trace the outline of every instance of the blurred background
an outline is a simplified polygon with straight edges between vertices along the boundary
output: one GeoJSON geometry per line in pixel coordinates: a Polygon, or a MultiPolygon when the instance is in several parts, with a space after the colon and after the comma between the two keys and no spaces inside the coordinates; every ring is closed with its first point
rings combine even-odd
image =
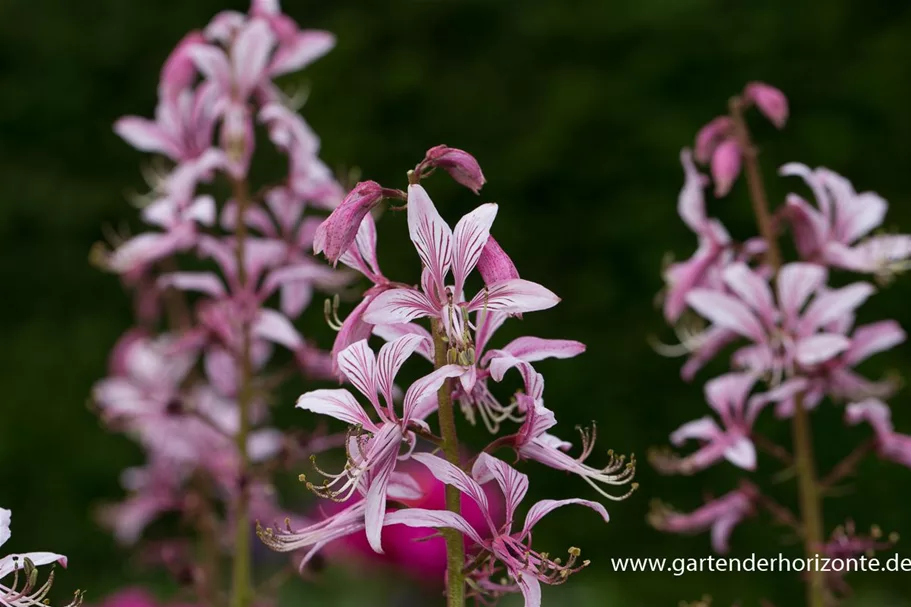
{"type": "MultiPolygon", "coordinates": [[[[565,586],[545,590],[546,605],[668,606],[710,594],[716,605],[758,605],[761,596],[779,606],[802,605],[800,580],[786,574],[692,574],[614,573],[610,556],[699,557],[710,555],[709,538],[663,535],[645,525],[648,503],[657,497],[686,511],[735,486],[739,471],[725,465],[690,478],[662,478],[644,461],[648,447],[665,444],[670,430],[705,413],[700,384],[724,368],[717,363],[689,386],[678,378],[681,361],[659,357],[647,338],[674,339],[654,304],[664,256],[689,257],[696,242],[674,211],[682,177],[678,153],[748,80],[762,80],[781,88],[790,98],[792,117],[783,133],[751,115],[771,196],[776,202],[799,183],[774,179],[774,168],[790,160],[826,166],[851,177],[858,190],[875,190],[891,202],[886,228],[911,230],[907,169],[911,150],[911,6],[901,0],[734,3],[717,0],[562,1],[474,0],[285,1],[284,9],[304,26],[332,30],[339,46],[298,78],[311,89],[303,114],[323,139],[323,158],[332,166],[396,187],[429,146],[445,143],[475,154],[489,179],[480,198],[501,203],[494,232],[525,278],[545,284],[564,299],[555,310],[528,315],[505,332],[583,340],[589,351],[576,360],[543,362],[548,402],[569,439],[575,424],[599,423],[599,454],[608,448],[640,455],[640,490],[632,499],[610,506],[611,524],[572,510],[557,513],[540,526],[535,541],[554,554],[577,544],[594,565],[565,586]]],[[[0,254],[0,407],[0,504],[14,512],[10,550],[54,550],[70,556],[70,570],[57,578],[59,588],[87,588],[94,600],[130,581],[158,582],[93,522],[92,512],[100,503],[121,498],[118,472],[143,460],[140,450],[126,438],[105,432],[86,405],[92,383],[105,374],[107,351],[131,322],[131,304],[116,278],[90,267],[87,253],[106,225],[137,224],[126,195],[144,188],[139,166],[148,159],[115,137],[110,125],[122,114],[152,115],[159,67],[177,40],[224,8],[247,9],[245,1],[4,0],[0,5],[0,254]]],[[[911,538],[908,498],[911,471],[870,459],[826,513],[829,528],[852,517],[862,530],[874,524],[911,538]]],[[[323,605],[415,605],[391,572],[375,570],[364,583],[343,567],[333,565],[314,585],[292,584],[288,604],[308,588],[323,605]]],[[[854,606],[911,606],[911,579],[906,574],[853,574],[854,606]]],[[[867,434],[867,428],[845,430],[840,411],[829,405],[814,415],[820,467],[825,471],[867,434]]],[[[793,539],[762,521],[736,528],[732,556],[800,554],[793,539]]],[[[414,261],[401,217],[388,216],[381,230],[381,256],[387,275],[409,279],[414,261]]],[[[862,319],[894,318],[911,327],[911,278],[886,287],[862,310],[862,319]]],[[[723,202],[709,198],[709,210],[741,238],[755,231],[742,180],[723,202]]],[[[530,463],[533,497],[596,496],[581,482],[530,463]]],[[[480,201],[437,176],[429,184],[443,215],[453,221],[480,201]]],[[[863,370],[872,376],[911,370],[911,344],[877,356],[863,370]]],[[[763,458],[754,480],[771,484],[778,499],[794,506],[793,484],[772,480],[775,463],[763,458]]],[[[906,389],[892,401],[897,428],[911,432],[911,399],[906,389]]],[[[788,428],[766,415],[758,428],[788,445],[788,428]]],[[[284,407],[290,411],[298,387],[291,387],[284,407]]]]}

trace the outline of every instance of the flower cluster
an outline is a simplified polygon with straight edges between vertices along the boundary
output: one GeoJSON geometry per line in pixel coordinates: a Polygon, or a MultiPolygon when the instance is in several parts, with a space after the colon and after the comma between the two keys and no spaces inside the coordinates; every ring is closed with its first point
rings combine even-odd
{"type": "MultiPolygon", "coordinates": [[[[744,118],[744,110],[754,105],[780,129],[788,117],[788,105],[783,93],[767,85],[754,82],[730,102],[730,114],[713,120],[697,135],[695,154],[685,149],[681,155],[686,180],[678,200],[679,215],[699,239],[699,248],[689,260],[672,264],[665,272],[664,316],[682,338],[680,347],[663,347],[666,352],[689,355],[681,375],[688,381],[723,350],[733,345],[730,371],[705,383],[705,398],[713,413],[683,425],[669,436],[672,444],[678,447],[691,440],[699,443],[698,449],[682,457],[666,449],[653,451],[651,460],[662,473],[692,474],[724,460],[749,472],[757,468],[757,444],[787,463],[813,461],[806,414],[826,399],[847,404],[844,417],[849,425],[867,421],[876,433],[871,447],[884,458],[911,466],[911,441],[893,430],[888,407],[883,403],[897,388],[895,381],[866,379],[855,368],[870,356],[902,343],[907,336],[897,322],[888,320],[855,326],[856,311],[877,289],[864,279],[834,287],[829,276],[840,269],[884,279],[907,267],[911,252],[911,235],[870,234],[883,223],[888,203],[873,192],[857,192],[847,179],[825,168],[812,169],[797,163],[783,165],[780,175],[801,177],[815,199],[813,204],[797,194],[788,195],[785,203],[771,213],[767,206],[756,155],[744,118]],[[698,171],[693,159],[710,164],[717,197],[726,196],[745,162],[747,180],[761,236],[737,243],[718,219],[709,217],[703,192],[710,180],[698,171]],[[754,423],[770,403],[778,419],[793,419],[796,435],[793,455],[756,432],[754,423]],[[782,265],[777,239],[789,227],[799,259],[782,265]]],[[[713,547],[720,552],[728,550],[728,539],[737,523],[767,510],[780,522],[793,523],[807,540],[807,551],[831,551],[821,536],[818,492],[851,471],[859,456],[854,453],[823,482],[804,463],[797,466],[804,508],[800,518],[792,515],[750,482],[686,515],[659,504],[649,518],[658,529],[680,533],[711,530],[713,547]]],[[[843,581],[825,580],[828,590],[843,592],[843,581]]]]}
{"type": "Polygon", "coordinates": [[[124,502],[105,508],[101,517],[123,543],[140,540],[146,527],[164,513],[178,513],[214,552],[205,566],[195,561],[184,537],[155,545],[158,555],[182,580],[191,579],[202,603],[213,604],[220,576],[217,569],[224,552],[249,563],[249,550],[235,542],[249,543],[253,518],[276,520],[286,516],[277,503],[271,477],[275,471],[345,439],[312,432],[287,436],[270,426],[269,393],[285,380],[300,375],[312,380],[332,377],[329,355],[304,338],[293,323],[310,304],[316,290],[337,291],[351,278],[312,257],[318,224],[343,200],[346,191],[319,157],[320,140],[295,110],[296,99],[275,85],[276,77],[300,70],[329,51],[335,40],[327,31],[302,30],[279,9],[277,0],[254,0],[248,14],[228,10],[217,15],[204,30],[191,32],[173,50],[161,71],[155,119],[127,116],[117,121],[115,131],[136,149],[157,154],[156,170],[150,173],[151,193],[137,198],[142,219],[151,229],[132,237],[115,237],[112,250],[99,245],[93,253],[96,262],[118,275],[135,294],[138,324],[121,338],[111,354],[109,377],[96,384],[92,397],[105,424],[136,439],[148,453],[146,465],[125,471],[122,483],[130,494],[124,502]],[[288,159],[279,179],[253,189],[253,159],[258,146],[272,145],[288,159]]]}
{"type": "Polygon", "coordinates": [[[618,500],[603,487],[629,483],[635,464],[612,454],[605,468],[585,464],[594,447],[595,430],[583,432],[582,453],[576,458],[566,453],[573,445],[550,433],[557,420],[543,400],[544,378],[532,364],[547,358],[571,358],[585,351],[583,343],[523,336],[501,347],[493,347],[494,332],[510,318],[556,306],[559,297],[541,285],[521,278],[514,264],[490,233],[499,206],[484,203],[449,227],[420,182],[440,168],[460,184],[477,193],[486,180],[476,160],[464,151],[438,145],[410,172],[407,191],[383,187],[374,182],[360,182],[317,230],[314,249],[364,275],[372,285],[343,322],[335,305],[327,310],[338,333],[333,349],[333,368],[356,389],[328,389],[305,392],[296,403],[299,409],[335,418],[349,425],[345,468],[336,473],[316,469],[317,475],[300,475],[312,492],[347,505],[318,523],[296,528],[260,529],[260,538],[278,552],[307,549],[304,564],[331,541],[365,532],[370,548],[379,554],[390,549],[385,529],[403,525],[411,528],[448,530],[450,557],[447,579],[450,596],[462,596],[464,576],[470,594],[486,601],[509,592],[522,592],[527,607],[541,605],[541,584],[558,584],[587,564],[573,547],[564,561],[532,548],[531,529],[552,509],[569,504],[587,505],[607,521],[607,513],[600,503],[582,499],[544,500],[531,507],[521,528],[516,531],[513,518],[528,488],[528,477],[491,454],[499,448],[512,448],[521,460],[532,460],[579,476],[603,496],[618,500]],[[423,267],[417,286],[388,279],[379,266],[374,209],[387,198],[405,206],[410,237],[423,267]],[[470,463],[460,459],[453,411],[456,401],[470,424],[480,420],[495,437],[470,463]],[[450,488],[446,509],[429,509],[415,464],[450,488]],[[401,392],[395,383],[400,370],[410,358],[425,358],[434,368],[401,392]],[[494,383],[502,382],[512,368],[522,387],[506,402],[494,395],[494,383]],[[485,485],[493,481],[503,495],[504,509],[485,485]],[[386,341],[376,352],[368,343],[372,335],[386,341]],[[445,458],[426,450],[421,443],[441,448],[445,458]],[[468,518],[459,513],[460,500],[473,515],[468,518]],[[471,287],[474,269],[480,274],[479,287],[471,287]],[[504,435],[500,427],[511,422],[516,429],[504,435]]]}
{"type": "MultiPolygon", "coordinates": [[[[50,564],[59,564],[65,568],[67,564],[67,558],[60,554],[49,552],[28,552],[30,553],[12,554],[0,558],[0,604],[10,607],[27,607],[49,604],[46,598],[53,584],[54,576],[53,571],[44,582],[39,584],[39,573],[37,567],[50,564]]],[[[10,524],[11,520],[11,511],[0,507],[0,547],[11,538],[10,524]]],[[[66,607],[78,607],[82,602],[82,593],[77,591],[72,602],[66,607]]]]}

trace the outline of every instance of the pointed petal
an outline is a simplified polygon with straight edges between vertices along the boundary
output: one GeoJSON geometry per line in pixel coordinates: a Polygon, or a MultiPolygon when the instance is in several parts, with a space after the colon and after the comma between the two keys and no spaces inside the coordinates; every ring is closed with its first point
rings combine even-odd
{"type": "Polygon", "coordinates": [[[296,407],[319,414],[327,415],[351,425],[359,425],[373,432],[377,430],[377,428],[365,411],[347,389],[321,389],[304,393],[298,398],[296,407]]]}
{"type": "Polygon", "coordinates": [[[363,339],[349,346],[339,353],[337,360],[338,367],[349,381],[365,396],[378,407],[377,396],[377,367],[375,355],[368,345],[367,340],[363,339]]]}
{"type": "Polygon", "coordinates": [[[50,564],[56,562],[65,568],[67,565],[67,556],[49,552],[31,552],[29,553],[12,554],[0,559],[0,579],[19,569],[22,569],[24,565],[24,559],[27,558],[36,566],[40,566],[50,564]]]}
{"type": "Polygon", "coordinates": [[[483,545],[484,541],[467,521],[460,515],[447,511],[430,510],[419,508],[409,508],[386,513],[384,523],[387,526],[399,524],[417,528],[453,528],[479,545],[483,545]]]}
{"type": "Polygon", "coordinates": [[[851,345],[844,355],[843,360],[848,366],[852,366],[866,359],[873,354],[887,350],[905,341],[906,334],[899,324],[893,320],[887,320],[857,327],[851,337],[851,345]]]}
{"type": "Polygon", "coordinates": [[[254,322],[251,329],[254,336],[277,344],[283,345],[294,352],[303,346],[303,339],[286,316],[278,311],[269,309],[262,309],[254,322]]]}
{"type": "Polygon", "coordinates": [[[419,185],[410,185],[408,189],[407,214],[410,237],[416,248],[423,265],[429,270],[438,290],[442,290],[445,285],[445,277],[449,270],[452,259],[452,231],[440,215],[426,191],[419,185]]]}
{"type": "Polygon", "coordinates": [[[454,229],[452,244],[452,267],[455,284],[455,293],[461,293],[464,287],[465,280],[476,265],[490,236],[490,228],[496,216],[498,208],[493,202],[482,205],[459,220],[454,229]]]}
{"type": "Polygon", "coordinates": [[[118,120],[114,126],[115,132],[128,143],[138,150],[148,152],[159,152],[175,160],[179,159],[180,153],[179,148],[168,134],[162,129],[158,123],[142,118],[134,116],[127,116],[118,120]]]}
{"type": "Polygon", "coordinates": [[[485,514],[489,512],[489,505],[486,494],[480,484],[470,477],[464,471],[443,459],[428,453],[413,453],[412,458],[423,464],[440,482],[453,486],[476,502],[480,508],[481,512],[485,514]]]}
{"type": "Polygon", "coordinates": [[[561,300],[555,294],[539,284],[521,279],[512,279],[493,284],[479,292],[468,305],[469,312],[480,311],[496,311],[514,314],[548,309],[556,305],[561,300]]]}
{"type": "Polygon", "coordinates": [[[385,291],[374,298],[368,306],[362,319],[369,324],[380,325],[406,323],[422,317],[434,317],[439,316],[440,312],[424,293],[413,289],[399,288],[385,291]]]}
{"type": "Polygon", "coordinates": [[[317,30],[304,30],[299,33],[290,41],[280,45],[268,68],[270,75],[274,76],[299,71],[314,61],[320,58],[330,51],[335,45],[335,36],[329,32],[317,30]]]}
{"type": "Polygon", "coordinates": [[[603,505],[597,502],[576,498],[571,499],[557,500],[542,500],[533,505],[528,512],[523,529],[522,536],[527,535],[538,522],[546,515],[556,509],[568,505],[581,505],[590,508],[599,514],[605,522],[609,522],[609,515],[603,505]]]}
{"type": "Polygon", "coordinates": [[[396,456],[402,436],[399,428],[392,424],[387,424],[375,438],[373,443],[382,443],[376,447],[371,444],[371,452],[375,448],[379,450],[376,463],[371,471],[370,485],[365,498],[365,526],[368,542],[375,552],[382,554],[381,538],[387,499],[387,492],[390,476],[396,464],[396,456]]]}

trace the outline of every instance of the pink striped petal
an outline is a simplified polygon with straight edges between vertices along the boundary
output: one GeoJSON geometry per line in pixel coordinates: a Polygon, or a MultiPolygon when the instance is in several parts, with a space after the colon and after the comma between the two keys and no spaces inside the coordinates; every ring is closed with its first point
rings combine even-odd
{"type": "Polygon", "coordinates": [[[561,301],[554,293],[539,284],[521,279],[513,279],[493,284],[478,293],[471,301],[468,306],[469,312],[480,311],[504,312],[512,314],[543,310],[554,306],[561,301]]]}
{"type": "Polygon", "coordinates": [[[337,359],[337,365],[347,379],[365,396],[376,406],[379,406],[377,399],[377,368],[375,356],[368,344],[366,338],[349,346],[339,353],[337,359]]]}
{"type": "Polygon", "coordinates": [[[369,417],[365,411],[348,390],[344,389],[319,389],[302,394],[297,400],[296,407],[315,413],[329,416],[351,425],[358,425],[372,432],[377,431],[377,427],[369,417]]]}
{"type": "Polygon", "coordinates": [[[426,191],[419,185],[413,184],[408,187],[407,213],[409,232],[423,265],[428,269],[438,289],[442,290],[445,285],[445,277],[449,270],[452,259],[452,231],[440,215],[426,191]]]}
{"type": "Polygon", "coordinates": [[[368,304],[362,320],[370,324],[378,325],[406,323],[422,317],[434,317],[439,316],[440,312],[424,293],[413,289],[405,288],[399,288],[386,291],[378,295],[368,304]]]}
{"type": "Polygon", "coordinates": [[[459,220],[454,229],[452,243],[452,267],[456,293],[461,293],[464,287],[465,280],[477,264],[483,250],[487,244],[490,236],[490,229],[497,213],[498,207],[493,202],[482,205],[459,220]]]}

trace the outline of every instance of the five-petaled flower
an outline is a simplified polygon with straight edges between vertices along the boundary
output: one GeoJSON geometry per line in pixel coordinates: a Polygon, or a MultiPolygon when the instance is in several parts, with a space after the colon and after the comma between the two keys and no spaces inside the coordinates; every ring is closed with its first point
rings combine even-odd
{"type": "Polygon", "coordinates": [[[394,379],[400,368],[425,338],[415,335],[408,335],[384,345],[376,357],[364,339],[340,352],[338,363],[347,380],[369,401],[379,420],[374,420],[347,389],[322,389],[305,393],[298,399],[297,407],[336,418],[356,427],[347,444],[349,462],[340,474],[326,474],[326,481],[319,486],[308,481],[308,487],[323,496],[339,501],[346,501],[356,490],[365,495],[364,514],[368,540],[375,551],[382,552],[381,534],[389,481],[404,443],[413,449],[416,439],[411,425],[426,429],[425,418],[437,408],[436,392],[446,379],[461,374],[463,369],[456,365],[445,365],[412,384],[405,393],[402,416],[394,408],[394,379]]]}

